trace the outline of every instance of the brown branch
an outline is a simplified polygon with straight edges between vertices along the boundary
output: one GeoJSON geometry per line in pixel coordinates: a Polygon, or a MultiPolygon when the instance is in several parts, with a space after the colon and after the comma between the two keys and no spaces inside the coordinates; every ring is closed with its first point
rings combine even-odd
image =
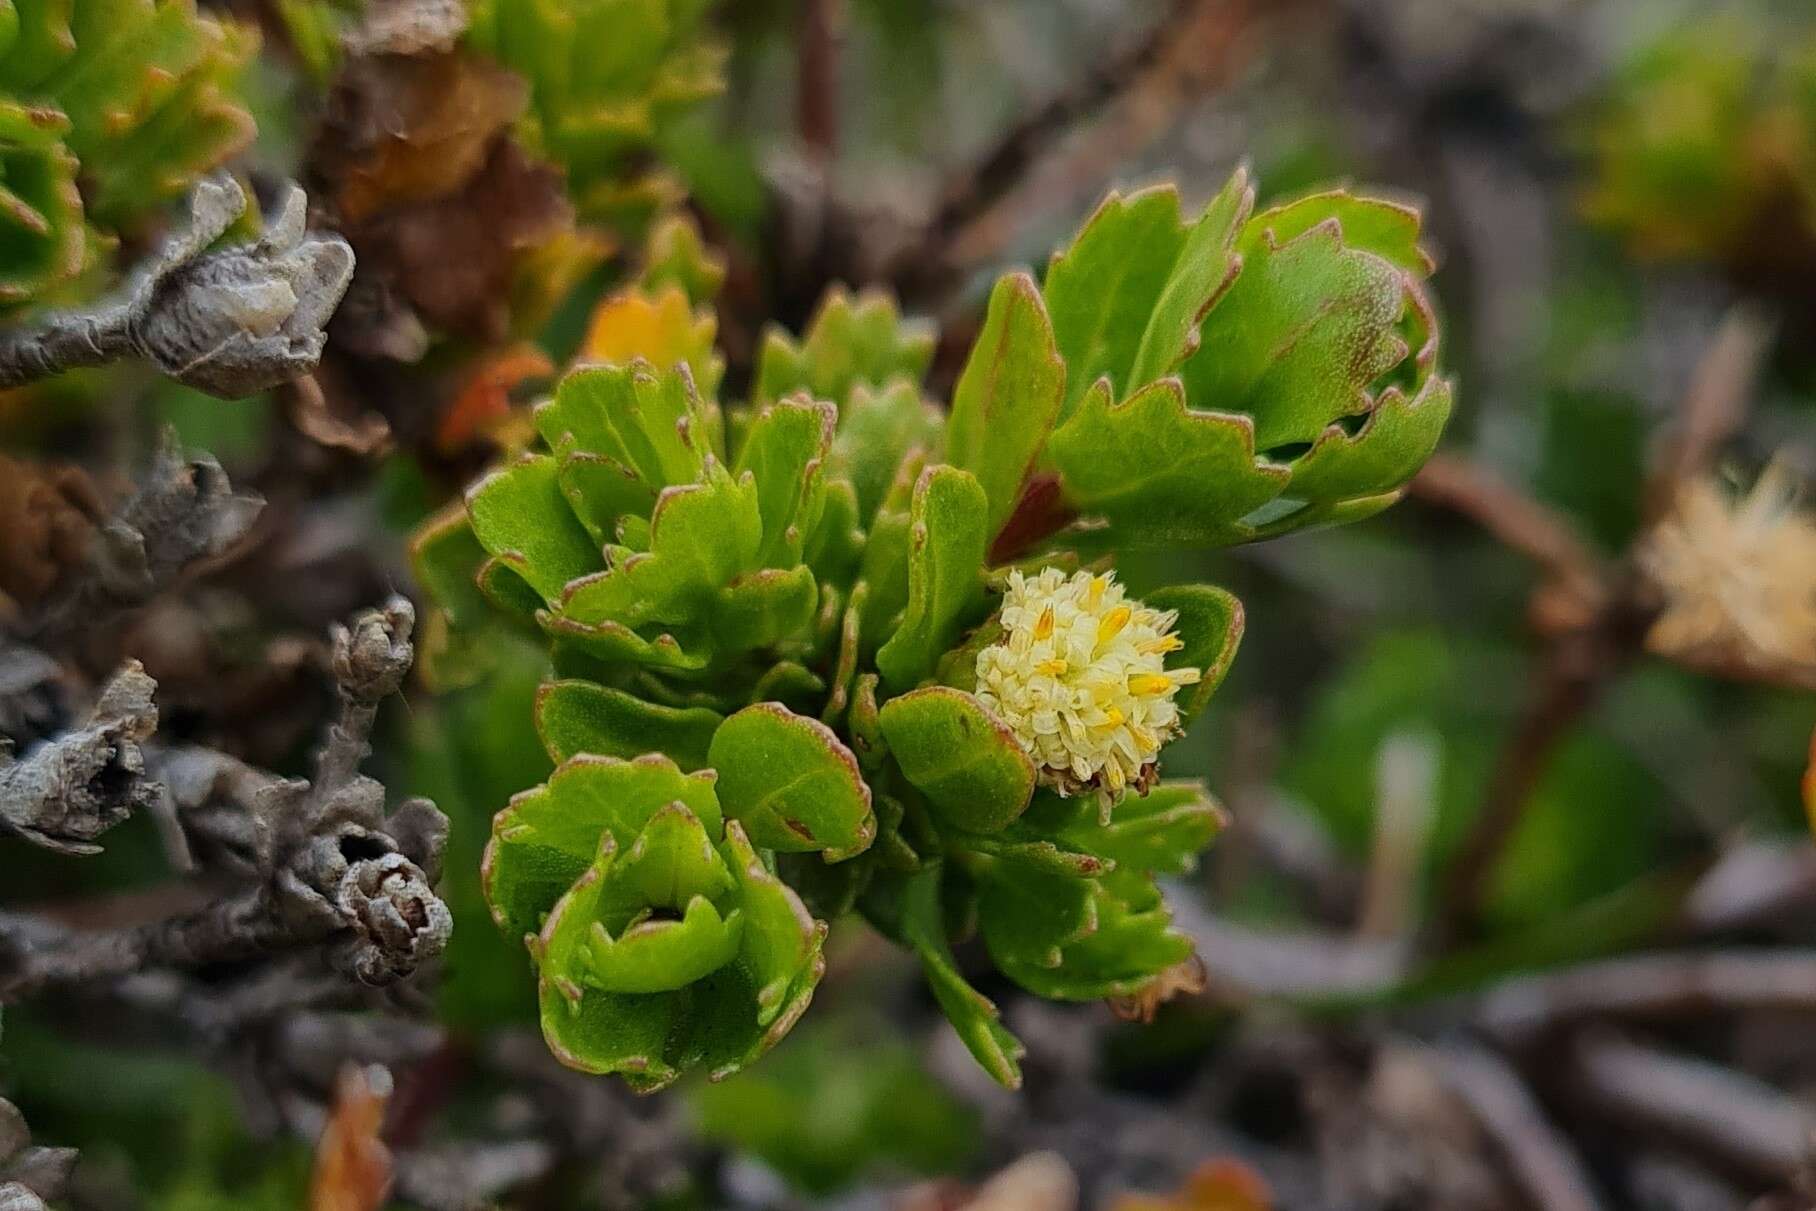
{"type": "Polygon", "coordinates": [[[1083,185],[1103,180],[1107,166],[1126,161],[1171,126],[1183,104],[1230,75],[1264,16],[1276,16],[1282,7],[1255,0],[1174,0],[1167,12],[1140,40],[1111,55],[1011,126],[987,151],[953,176],[938,192],[933,214],[893,261],[893,277],[904,296],[934,296],[972,267],[998,254],[1044,199],[1068,199],[1083,185]],[[1072,150],[1062,147],[1078,129],[1101,118],[1099,128],[1072,150]]]}
{"type": "Polygon", "coordinates": [[[824,170],[834,158],[838,143],[839,87],[839,61],[844,32],[844,0],[803,0],[797,44],[797,120],[800,137],[810,157],[824,170]]]}
{"type": "Polygon", "coordinates": [[[1683,485],[1705,472],[1723,444],[1742,426],[1775,326],[1745,306],[1731,309],[1696,367],[1689,388],[1678,404],[1676,424],[1652,460],[1643,515],[1647,529],[1666,517],[1683,485]]]}

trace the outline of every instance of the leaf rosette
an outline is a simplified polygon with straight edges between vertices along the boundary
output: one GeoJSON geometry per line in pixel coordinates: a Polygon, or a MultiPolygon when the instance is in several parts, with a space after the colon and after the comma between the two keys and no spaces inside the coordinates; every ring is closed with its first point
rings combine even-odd
{"type": "Polygon", "coordinates": [[[542,1026],[550,1047],[563,1062],[584,1071],[620,1074],[640,1091],[658,1089],[694,1067],[721,1078],[755,1059],[782,1037],[805,1008],[824,969],[821,949],[826,927],[813,919],[736,820],[724,819],[711,773],[686,774],[665,757],[653,753],[631,760],[583,755],[563,763],[544,785],[519,795],[496,818],[483,869],[487,899],[501,928],[526,934],[538,971],[542,1026]]]}
{"type": "Polygon", "coordinates": [[[701,274],[668,266],[602,305],[588,346],[608,363],[576,367],[534,413],[539,446],[484,478],[418,538],[417,568],[458,630],[499,609],[549,641],[555,674],[538,695],[536,726],[558,773],[498,817],[487,883],[505,928],[534,936],[550,1042],[567,1062],[656,1085],[693,1066],[723,1072],[756,1056],[806,1003],[821,921],[855,913],[915,954],[953,1027],[988,1072],[1015,1085],[1021,1048],[962,970],[953,945],[975,936],[1003,976],[1040,997],[1158,1002],[1190,967],[1191,941],[1175,928],[1158,880],[1188,871],[1223,819],[1204,788],[1163,778],[1165,751],[1203,709],[1230,666],[1244,627],[1240,603],[1212,585],[1167,585],[1135,596],[1115,577],[1114,554],[1125,546],[1223,544],[1362,516],[1391,502],[1430,450],[1450,408],[1412,211],[1337,192],[1256,214],[1242,174],[1189,225],[1170,191],[1110,199],[1039,284],[1026,273],[1000,279],[946,410],[922,392],[932,339],[881,297],[832,293],[800,339],[773,330],[762,339],[749,401],[720,413],[701,274]],[[586,779],[628,778],[631,769],[666,779],[659,791],[599,790],[586,810],[554,808],[586,779]],[[534,839],[567,827],[563,846],[534,839]]]}

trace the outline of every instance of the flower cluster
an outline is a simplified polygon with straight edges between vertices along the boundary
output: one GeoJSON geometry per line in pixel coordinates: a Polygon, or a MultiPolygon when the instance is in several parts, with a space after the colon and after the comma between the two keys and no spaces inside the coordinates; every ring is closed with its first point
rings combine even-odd
{"type": "Polygon", "coordinates": [[[1019,743],[1037,761],[1042,782],[1067,795],[1095,788],[1108,806],[1128,787],[1144,794],[1157,777],[1157,754],[1181,729],[1175,694],[1202,677],[1199,668],[1165,669],[1163,657],[1185,646],[1173,630],[1178,616],[1128,600],[1111,573],[1065,572],[1048,566],[1032,578],[1013,570],[999,615],[1003,638],[980,651],[977,661],[977,698],[1008,725],[1019,743]]]}

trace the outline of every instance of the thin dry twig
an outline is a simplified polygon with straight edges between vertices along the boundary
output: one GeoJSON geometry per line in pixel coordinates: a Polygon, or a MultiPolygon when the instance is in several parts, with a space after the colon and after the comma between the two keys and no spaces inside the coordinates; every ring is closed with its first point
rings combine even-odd
{"type": "Polygon", "coordinates": [[[1533,1206],[1552,1211],[1599,1211],[1602,1205],[1594,1183],[1572,1146],[1549,1121],[1518,1074],[1500,1058],[1482,1048],[1455,1043],[1424,1051],[1452,1092],[1464,1101],[1502,1154],[1502,1158],[1533,1206]]]}
{"type": "Polygon", "coordinates": [[[1575,1074],[1587,1099],[1639,1132],[1660,1133],[1725,1165],[1774,1182],[1789,1181],[1799,1175],[1812,1156],[1813,1121],[1809,1112],[1794,1100],[1760,1081],[1720,1065],[1646,1048],[1611,1032],[1596,1031],[1577,1040],[1575,1074]]]}

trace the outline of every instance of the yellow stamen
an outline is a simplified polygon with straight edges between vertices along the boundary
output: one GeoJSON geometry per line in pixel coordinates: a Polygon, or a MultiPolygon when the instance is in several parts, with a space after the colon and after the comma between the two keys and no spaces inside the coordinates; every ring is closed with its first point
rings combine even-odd
{"type": "Polygon", "coordinates": [[[1105,614],[1099,623],[1096,642],[1100,646],[1110,641],[1123,630],[1132,616],[1132,608],[1127,605],[1121,605],[1105,614]]]}
{"type": "Polygon", "coordinates": [[[1050,604],[1042,612],[1036,622],[1033,632],[1034,637],[1037,641],[1049,638],[1053,633],[1055,622],[1054,608],[1050,604]]]}
{"type": "Polygon", "coordinates": [[[1115,707],[1109,707],[1105,713],[1106,717],[1105,722],[1100,726],[1111,727],[1120,726],[1124,721],[1125,717],[1122,711],[1115,707]]]}
{"type": "Polygon", "coordinates": [[[1162,674],[1144,673],[1131,676],[1128,681],[1128,689],[1130,693],[1141,696],[1148,696],[1166,693],[1173,688],[1173,680],[1162,674]]]}
{"type": "Polygon", "coordinates": [[[1043,662],[1036,666],[1038,672],[1055,677],[1064,675],[1068,669],[1068,663],[1064,658],[1056,657],[1043,662]]]}
{"type": "Polygon", "coordinates": [[[1164,654],[1184,649],[1184,642],[1178,635],[1170,633],[1156,639],[1150,640],[1139,645],[1139,650],[1148,654],[1164,654]]]}
{"type": "Polygon", "coordinates": [[[1094,608],[1101,600],[1110,578],[1106,575],[1098,575],[1093,578],[1087,589],[1087,603],[1094,608]]]}

